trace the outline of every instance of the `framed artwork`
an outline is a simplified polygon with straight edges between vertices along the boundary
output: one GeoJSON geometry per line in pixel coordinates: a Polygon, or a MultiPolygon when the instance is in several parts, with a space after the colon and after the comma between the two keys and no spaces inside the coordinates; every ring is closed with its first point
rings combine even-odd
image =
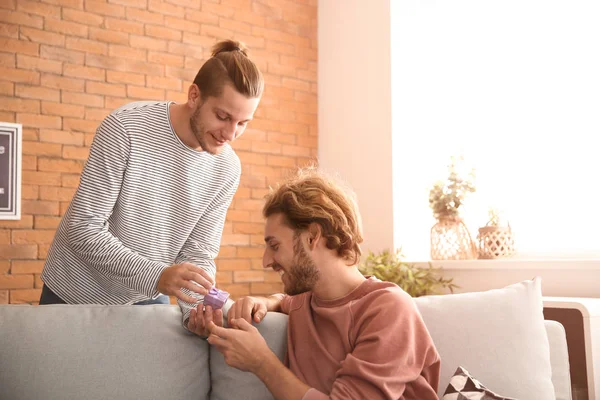
{"type": "Polygon", "coordinates": [[[21,217],[21,156],[22,134],[22,125],[13,123],[0,122],[0,220],[19,220],[21,217]]]}

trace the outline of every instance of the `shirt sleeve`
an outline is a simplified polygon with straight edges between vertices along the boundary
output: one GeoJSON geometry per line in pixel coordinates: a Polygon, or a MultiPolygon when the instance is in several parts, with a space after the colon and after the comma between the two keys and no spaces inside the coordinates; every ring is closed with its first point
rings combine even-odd
{"type": "Polygon", "coordinates": [[[404,293],[390,291],[378,298],[376,302],[370,304],[367,312],[357,317],[353,350],[345,358],[336,374],[331,392],[328,397],[315,390],[306,394],[306,399],[385,399],[389,398],[404,399],[437,400],[437,390],[439,378],[440,360],[437,351],[412,298],[404,293]]]}
{"type": "Polygon", "coordinates": [[[120,192],[129,157],[130,143],[123,125],[115,116],[110,115],[105,118],[96,131],[88,160],[81,176],[80,184],[71,203],[71,213],[67,229],[68,244],[73,250],[89,267],[93,268],[106,277],[149,297],[156,297],[159,293],[156,289],[158,280],[166,264],[149,260],[125,246],[122,242],[109,231],[107,222],[112,213],[120,192]]]}
{"type": "MultiPolygon", "coordinates": [[[[228,184],[223,187],[219,193],[212,201],[207,210],[201,217],[176,258],[176,263],[188,262],[201,268],[207,272],[214,278],[216,274],[216,266],[214,260],[218,254],[220,246],[227,211],[236,192],[239,185],[240,175],[236,174],[234,178],[230,180],[228,184]]],[[[178,299],[178,303],[182,312],[182,320],[183,324],[187,329],[187,322],[191,308],[194,308],[203,301],[203,296],[185,289],[182,289],[185,293],[194,297],[198,300],[194,303],[188,303],[178,299]]]]}

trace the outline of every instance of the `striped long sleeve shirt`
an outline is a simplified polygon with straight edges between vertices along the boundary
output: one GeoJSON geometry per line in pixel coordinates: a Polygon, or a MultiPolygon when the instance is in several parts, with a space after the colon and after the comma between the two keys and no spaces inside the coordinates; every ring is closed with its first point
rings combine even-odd
{"type": "MultiPolygon", "coordinates": [[[[214,155],[187,147],[177,136],[170,121],[168,102],[138,102],[128,104],[114,111],[103,120],[96,132],[78,189],[58,228],[47,258],[41,278],[47,286],[66,302],[74,304],[130,304],[158,296],[157,284],[163,269],[173,264],[189,262],[202,268],[214,277],[216,270],[214,259],[218,253],[227,209],[238,186],[241,172],[240,160],[231,147],[226,144],[220,154],[214,155]]],[[[180,302],[185,319],[189,313],[190,304],[180,302]]]]}

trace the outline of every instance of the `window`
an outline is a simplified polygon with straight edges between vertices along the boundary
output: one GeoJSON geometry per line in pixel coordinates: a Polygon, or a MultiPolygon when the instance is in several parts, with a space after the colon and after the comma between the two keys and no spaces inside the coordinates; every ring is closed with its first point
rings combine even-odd
{"type": "Polygon", "coordinates": [[[421,1],[391,1],[392,57],[392,112],[394,171],[394,209],[395,243],[411,259],[429,259],[429,230],[435,222],[428,206],[428,189],[438,179],[444,179],[450,155],[461,155],[477,170],[477,189],[463,209],[465,219],[474,240],[479,227],[486,224],[488,207],[495,206],[503,210],[513,230],[520,257],[600,258],[600,146],[596,145],[600,132],[600,5],[598,1],[512,0],[497,2],[475,0],[421,1]]]}

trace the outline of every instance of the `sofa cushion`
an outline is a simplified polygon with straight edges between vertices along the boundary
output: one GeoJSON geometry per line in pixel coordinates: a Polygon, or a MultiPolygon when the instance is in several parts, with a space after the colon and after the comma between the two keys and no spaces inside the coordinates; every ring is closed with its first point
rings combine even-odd
{"type": "Polygon", "coordinates": [[[0,399],[36,399],[53,400],[76,399],[96,400],[113,399],[158,400],[207,399],[210,386],[208,363],[208,343],[182,328],[180,307],[169,305],[119,306],[75,305],[5,305],[0,308],[0,399]]]}
{"type": "MultiPolygon", "coordinates": [[[[256,400],[266,400],[273,399],[273,397],[267,388],[256,376],[251,373],[238,370],[227,365],[222,354],[215,348],[211,345],[210,352],[211,383],[212,389],[210,395],[210,400],[229,400],[233,399],[256,400]]],[[[287,348],[287,324],[288,316],[284,314],[271,312],[267,314],[263,320],[259,323],[253,323],[267,342],[268,346],[278,357],[283,363],[287,348]]]]}
{"type": "Polygon", "coordinates": [[[459,367],[451,379],[446,389],[442,400],[460,400],[464,399],[481,400],[517,400],[510,398],[504,397],[493,392],[476,379],[470,375],[468,371],[461,367],[459,367]]]}
{"type": "Polygon", "coordinates": [[[554,399],[550,358],[549,343],[544,324],[541,282],[540,277],[502,288],[482,292],[420,297],[415,300],[441,357],[441,372],[438,396],[442,396],[449,381],[457,367],[462,366],[487,385],[505,396],[521,399],[534,399],[539,400],[554,399]]]}

